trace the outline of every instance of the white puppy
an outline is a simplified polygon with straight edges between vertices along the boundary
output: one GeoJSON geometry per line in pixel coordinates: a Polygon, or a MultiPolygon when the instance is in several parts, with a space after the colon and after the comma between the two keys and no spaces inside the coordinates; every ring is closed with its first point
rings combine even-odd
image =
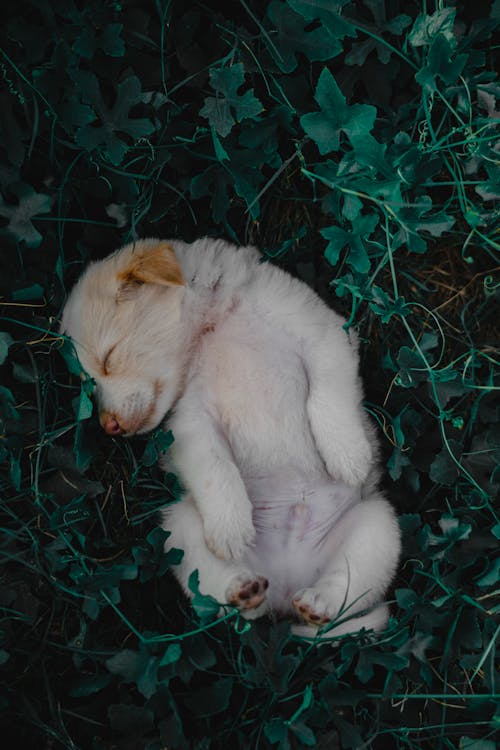
{"type": "Polygon", "coordinates": [[[365,628],[382,629],[389,613],[382,599],[397,567],[401,540],[394,511],[377,488],[376,444],[360,403],[362,395],[356,350],[343,328],[344,320],[325,305],[309,287],[261,259],[253,247],[236,248],[222,241],[203,239],[191,244],[150,239],[136,242],[89,266],[70,294],[60,328],[72,338],[84,370],[95,382],[101,423],[107,434],[128,436],[153,429],[165,418],[176,439],[164,465],[178,474],[186,491],[183,500],[165,510],[163,524],[172,532],[169,543],[186,551],[176,573],[187,594],[189,574],[198,569],[201,592],[238,607],[249,618],[268,612],[294,616],[304,624],[298,632],[313,635],[320,626],[337,619],[332,635],[365,628]]]}

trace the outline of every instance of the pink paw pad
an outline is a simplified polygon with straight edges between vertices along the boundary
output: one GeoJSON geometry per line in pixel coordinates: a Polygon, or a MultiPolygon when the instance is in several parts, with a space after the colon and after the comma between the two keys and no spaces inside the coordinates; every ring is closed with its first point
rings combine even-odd
{"type": "Polygon", "coordinates": [[[265,599],[266,591],[269,585],[267,579],[261,576],[257,576],[253,579],[244,579],[238,580],[231,586],[227,596],[227,600],[229,604],[240,609],[253,609],[258,607],[265,599]]]}
{"type": "Polygon", "coordinates": [[[332,619],[324,614],[320,614],[313,609],[311,605],[307,604],[302,601],[299,595],[292,600],[292,604],[299,617],[309,624],[320,627],[330,622],[332,619]]]}

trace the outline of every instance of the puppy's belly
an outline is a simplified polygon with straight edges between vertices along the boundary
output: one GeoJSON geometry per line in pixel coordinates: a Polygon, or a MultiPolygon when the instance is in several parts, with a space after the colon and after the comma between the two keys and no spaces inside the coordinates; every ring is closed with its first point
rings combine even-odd
{"type": "Polygon", "coordinates": [[[253,519],[257,534],[254,548],[248,552],[248,561],[254,571],[267,577],[269,581],[268,600],[272,609],[278,613],[292,612],[291,599],[298,590],[315,584],[321,576],[334,556],[342,540],[336,532],[339,520],[347,510],[360,500],[359,491],[339,482],[328,481],[322,478],[298,479],[270,477],[246,482],[253,505],[253,519]]]}

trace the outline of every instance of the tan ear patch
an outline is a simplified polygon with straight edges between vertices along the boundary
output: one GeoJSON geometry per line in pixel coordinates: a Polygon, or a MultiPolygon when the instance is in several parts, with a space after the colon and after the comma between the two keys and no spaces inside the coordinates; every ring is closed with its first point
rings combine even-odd
{"type": "Polygon", "coordinates": [[[129,286],[147,283],[151,283],[169,286],[184,286],[184,281],[181,269],[173,249],[166,241],[144,251],[132,255],[129,265],[118,275],[119,280],[129,286]]]}

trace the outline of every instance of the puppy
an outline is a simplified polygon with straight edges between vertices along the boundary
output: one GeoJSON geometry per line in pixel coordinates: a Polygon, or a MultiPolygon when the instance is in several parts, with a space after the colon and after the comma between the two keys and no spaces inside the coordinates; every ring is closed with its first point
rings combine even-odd
{"type": "Polygon", "coordinates": [[[71,337],[86,375],[94,379],[101,424],[107,434],[128,436],[152,430],[165,419],[176,440],[162,465],[178,475],[186,491],[182,501],[165,509],[162,525],[172,532],[168,543],[185,551],[175,573],[189,596],[188,576],[197,568],[201,592],[236,607],[249,619],[268,613],[295,617],[299,634],[315,635],[320,627],[331,623],[331,636],[364,628],[380,630],[387,624],[388,607],[381,601],[397,567],[401,538],[394,512],[379,490],[375,439],[361,406],[362,395],[355,344],[345,331],[342,318],[326,306],[309,287],[261,259],[254,247],[235,248],[225,242],[206,238],[189,245],[180,241],[143,240],[128,245],[103,260],[90,265],[69,295],[60,329],[71,337]]]}

